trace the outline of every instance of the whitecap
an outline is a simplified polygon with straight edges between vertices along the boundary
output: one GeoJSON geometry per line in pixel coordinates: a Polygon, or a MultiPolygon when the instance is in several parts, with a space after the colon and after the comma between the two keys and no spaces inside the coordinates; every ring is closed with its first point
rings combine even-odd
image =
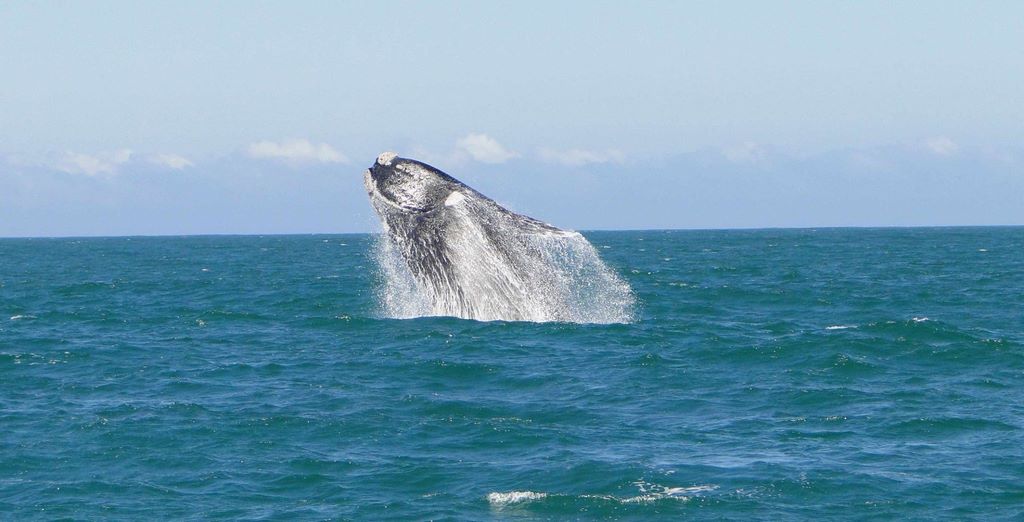
{"type": "Polygon", "coordinates": [[[635,499],[643,499],[658,500],[664,498],[674,498],[684,500],[688,500],[690,495],[697,493],[712,491],[718,488],[716,485],[701,485],[686,487],[670,487],[644,481],[639,481],[635,483],[642,495],[625,499],[622,502],[639,501],[635,499]]]}
{"type": "MultiPolygon", "coordinates": [[[[665,497],[658,495],[650,494],[652,495],[643,495],[619,499],[611,499],[626,504],[631,504],[638,503],[643,504],[652,503],[665,497]]],[[[676,497],[683,501],[688,501],[689,497],[676,497]]]]}
{"type": "Polygon", "coordinates": [[[580,498],[591,498],[626,504],[644,504],[656,502],[662,500],[673,500],[681,502],[687,502],[697,494],[717,490],[718,485],[700,485],[688,487],[668,487],[643,481],[635,482],[641,494],[629,497],[618,497],[611,495],[581,495],[580,498]]]}
{"type": "Polygon", "coordinates": [[[487,495],[487,499],[490,504],[497,506],[501,506],[546,498],[548,494],[543,492],[523,491],[511,491],[509,492],[492,492],[487,495]]]}
{"type": "Polygon", "coordinates": [[[594,499],[623,504],[642,504],[651,503],[662,500],[673,500],[681,502],[687,502],[697,495],[718,489],[718,485],[710,484],[682,487],[669,487],[651,483],[642,480],[634,483],[640,494],[635,496],[623,497],[606,494],[551,494],[542,492],[526,491],[492,492],[485,497],[492,506],[499,507],[520,503],[539,500],[550,497],[563,497],[583,499],[594,499]]]}
{"type": "Polygon", "coordinates": [[[13,321],[25,319],[34,319],[37,317],[35,316],[26,314],[24,315],[18,314],[20,315],[15,315],[10,317],[9,319],[13,321]]]}
{"type": "Polygon", "coordinates": [[[912,320],[914,323],[918,323],[925,322],[931,320],[927,317],[913,317],[912,320]]]}
{"type": "Polygon", "coordinates": [[[835,330],[854,329],[858,327],[854,325],[832,325],[826,327],[825,330],[835,330]]]}

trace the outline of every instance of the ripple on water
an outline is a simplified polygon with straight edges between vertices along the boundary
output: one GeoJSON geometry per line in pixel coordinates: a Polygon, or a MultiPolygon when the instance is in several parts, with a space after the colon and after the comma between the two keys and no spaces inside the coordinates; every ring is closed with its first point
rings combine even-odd
{"type": "Polygon", "coordinates": [[[524,519],[829,519],[837,516],[859,519],[1020,519],[1023,478],[1024,322],[1014,305],[1024,298],[1024,229],[588,232],[607,264],[628,279],[640,303],[636,323],[609,325],[464,321],[450,318],[382,319],[377,312],[368,236],[297,236],[0,241],[0,427],[0,511],[12,519],[524,519]]]}

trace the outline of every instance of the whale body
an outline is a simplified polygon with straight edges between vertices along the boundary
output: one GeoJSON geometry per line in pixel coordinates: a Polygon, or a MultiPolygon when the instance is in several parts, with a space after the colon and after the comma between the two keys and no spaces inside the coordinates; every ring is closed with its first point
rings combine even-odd
{"type": "Polygon", "coordinates": [[[382,274],[381,301],[386,314],[393,317],[448,316],[480,320],[533,321],[555,321],[596,323],[629,322],[634,302],[630,287],[601,261],[592,245],[578,232],[563,230],[533,218],[512,212],[451,176],[427,164],[386,151],[363,175],[371,205],[380,219],[383,230],[378,246],[378,259],[382,274]]]}

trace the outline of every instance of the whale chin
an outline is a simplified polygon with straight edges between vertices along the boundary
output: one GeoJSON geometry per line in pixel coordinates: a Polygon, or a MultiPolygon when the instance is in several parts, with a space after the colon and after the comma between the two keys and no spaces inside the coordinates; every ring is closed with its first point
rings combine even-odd
{"type": "Polygon", "coordinates": [[[634,300],[630,287],[601,261],[595,249],[580,235],[510,211],[440,170],[418,161],[383,152],[363,177],[372,207],[380,219],[383,230],[377,247],[377,260],[383,277],[379,295],[384,314],[390,317],[446,316],[482,320],[593,322],[625,322],[631,319],[634,300]]]}

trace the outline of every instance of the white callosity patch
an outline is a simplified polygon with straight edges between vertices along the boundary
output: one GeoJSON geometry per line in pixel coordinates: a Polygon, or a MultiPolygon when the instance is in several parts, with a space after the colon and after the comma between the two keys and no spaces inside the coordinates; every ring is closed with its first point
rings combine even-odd
{"type": "Polygon", "coordinates": [[[390,166],[392,161],[397,157],[397,154],[393,152],[382,152],[378,157],[376,161],[379,164],[385,166],[390,166]]]}

